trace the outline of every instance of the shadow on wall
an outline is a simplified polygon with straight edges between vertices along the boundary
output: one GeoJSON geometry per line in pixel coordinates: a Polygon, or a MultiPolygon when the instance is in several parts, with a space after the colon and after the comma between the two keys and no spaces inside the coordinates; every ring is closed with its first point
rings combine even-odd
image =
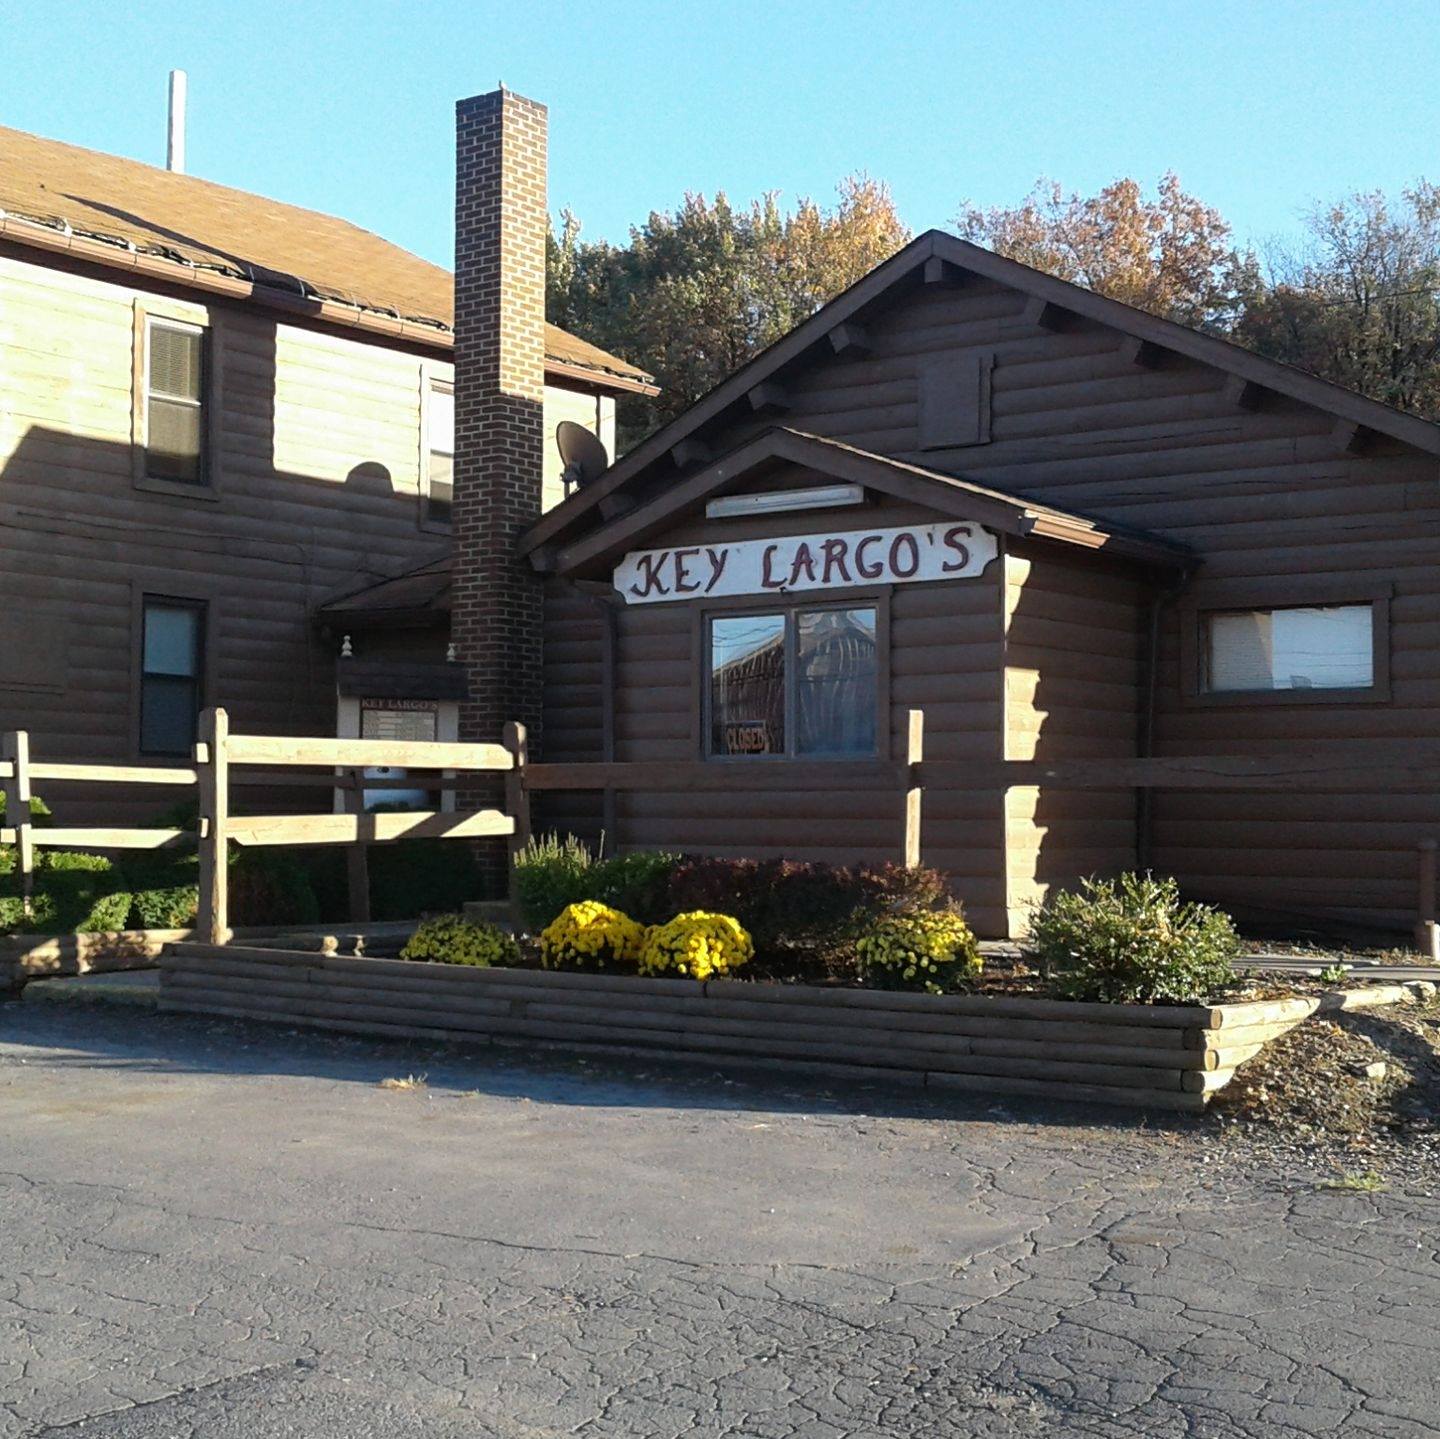
{"type": "MultiPolygon", "coordinates": [[[[32,424],[0,466],[0,731],[22,728],[32,733],[32,753],[49,760],[164,761],[139,754],[140,617],[145,596],[193,600],[206,605],[203,703],[226,705],[237,728],[274,733],[332,733],[335,719],[333,655],[312,630],[311,612],[325,597],[412,566],[445,551],[445,538],[420,531],[418,496],[397,491],[388,467],[372,459],[353,464],[344,482],[275,467],[276,326],[247,315],[221,327],[223,405],[214,408],[207,480],[190,491],[171,482],[162,493],[143,485],[143,458],[127,440],[100,440],[43,422],[32,424]]],[[[164,793],[112,790],[95,802],[66,804],[63,813],[77,822],[97,823],[166,804],[164,793]]],[[[114,428],[113,396],[93,417],[83,413],[86,391],[77,388],[61,397],[67,423],[114,428]]]]}

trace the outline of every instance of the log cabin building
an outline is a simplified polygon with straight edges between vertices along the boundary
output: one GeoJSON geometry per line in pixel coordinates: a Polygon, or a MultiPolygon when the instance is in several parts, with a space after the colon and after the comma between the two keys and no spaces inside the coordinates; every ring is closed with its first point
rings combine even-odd
{"type": "MultiPolygon", "coordinates": [[[[0,127],[0,731],[28,729],[35,753],[48,761],[159,762],[189,752],[200,707],[223,703],[238,729],[265,733],[451,737],[465,674],[447,661],[443,611],[430,604],[423,630],[382,627],[341,663],[343,607],[332,624],[327,603],[382,577],[404,572],[412,589],[444,574],[450,562],[454,344],[452,274],[343,220],[106,154],[0,127]]],[[[554,504],[565,492],[552,434],[562,419],[585,424],[613,451],[616,396],[653,390],[648,375],[551,325],[540,330],[538,504],[554,504]]],[[[110,790],[109,796],[47,795],[72,822],[133,814],[137,795],[110,790]]]]}
{"type": "MultiPolygon", "coordinates": [[[[924,710],[924,761],[946,762],[946,784],[925,789],[921,858],[947,872],[982,935],[1019,934],[1033,901],[1081,876],[1143,865],[1177,875],[1189,893],[1261,915],[1409,927],[1416,914],[1416,846],[1440,824],[1436,793],[1387,782],[1383,771],[1434,739],[1440,688],[1440,427],[934,231],[924,234],[602,473],[542,515],[539,322],[544,234],[543,109],[505,93],[460,103],[458,161],[456,534],[451,636],[471,677],[461,731],[491,739],[505,718],[525,719],[540,762],[653,762],[726,775],[722,783],[546,794],[542,823],[633,847],[853,861],[900,857],[898,794],[862,783],[869,769],[907,759],[910,710],[924,710]],[[1123,761],[1215,756],[1295,764],[1308,782],[1262,789],[1137,787],[1123,761]],[[474,158],[498,114],[512,187],[473,182],[474,158]],[[1116,781],[1082,788],[1044,782],[1044,765],[1116,763],[1116,781]],[[1316,785],[1314,775],[1369,765],[1374,785],[1316,785]],[[484,441],[499,426],[514,442],[503,452],[484,441]]],[[[349,603],[415,602],[415,576],[349,603]]]]}

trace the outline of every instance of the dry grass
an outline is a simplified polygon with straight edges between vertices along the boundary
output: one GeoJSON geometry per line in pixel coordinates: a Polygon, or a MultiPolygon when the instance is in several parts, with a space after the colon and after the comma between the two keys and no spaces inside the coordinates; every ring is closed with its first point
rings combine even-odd
{"type": "Polygon", "coordinates": [[[423,1074],[417,1075],[411,1074],[404,1077],[388,1077],[380,1081],[379,1087],[386,1090],[408,1092],[419,1092],[428,1089],[427,1076],[423,1074]]]}
{"type": "Polygon", "coordinates": [[[1361,1173],[1346,1174],[1336,1178],[1325,1179],[1319,1182],[1318,1187],[1323,1190],[1368,1192],[1380,1192],[1385,1190],[1386,1184],[1382,1176],[1372,1170],[1361,1173]]]}

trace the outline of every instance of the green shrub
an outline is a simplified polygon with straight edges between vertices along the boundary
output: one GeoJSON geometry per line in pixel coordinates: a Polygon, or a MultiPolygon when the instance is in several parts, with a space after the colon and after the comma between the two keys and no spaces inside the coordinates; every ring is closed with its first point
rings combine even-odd
{"type": "Polygon", "coordinates": [[[0,932],[69,933],[121,930],[125,928],[133,898],[122,874],[104,855],[49,849],[39,851],[34,876],[32,914],[25,915],[19,876],[13,871],[0,880],[0,932]]]}
{"type": "Polygon", "coordinates": [[[670,897],[671,878],[680,860],[680,856],[660,851],[635,851],[610,857],[595,864],[591,873],[588,896],[623,911],[642,924],[656,924],[670,918],[677,910],[670,897]]]}
{"type": "Polygon", "coordinates": [[[519,961],[519,948],[514,938],[496,925],[451,914],[428,919],[422,923],[401,951],[401,958],[408,960],[486,967],[513,965],[519,961]]]}
{"type": "Polygon", "coordinates": [[[858,960],[857,940],[886,915],[918,913],[949,903],[949,893],[943,875],[929,868],[908,869],[894,864],[849,867],[809,861],[690,858],[681,863],[672,874],[667,899],[672,911],[702,910],[733,915],[752,936],[758,954],[768,972],[800,976],[817,969],[832,974],[854,974],[858,960]]]}
{"type": "Polygon", "coordinates": [[[563,838],[555,834],[533,837],[514,857],[516,896],[521,922],[528,931],[536,934],[548,926],[570,905],[595,896],[588,894],[596,859],[588,846],[571,834],[563,838]]]}
{"type": "Polygon", "coordinates": [[[193,927],[197,919],[199,899],[198,882],[162,887],[135,890],[128,927],[138,929],[184,929],[193,927]]]}
{"type": "MultiPolygon", "coordinates": [[[[413,919],[428,913],[453,911],[479,896],[481,882],[478,866],[471,846],[461,841],[438,839],[417,839],[370,845],[367,852],[371,913],[374,920],[413,919]]],[[[348,887],[345,902],[348,909],[348,887]]]]}
{"type": "Polygon", "coordinates": [[[290,853],[278,848],[255,847],[232,852],[229,859],[229,922],[232,927],[289,925],[305,926],[319,924],[319,906],[307,874],[290,853]]]}
{"type": "Polygon", "coordinates": [[[1231,917],[1214,908],[1181,901],[1176,880],[1126,872],[1115,880],[1086,879],[1077,890],[1057,893],[1034,912],[1029,939],[1056,994],[1071,999],[1109,1002],[1190,1004],[1202,1002],[1234,981],[1232,965],[1241,948],[1231,917]]]}
{"type": "Polygon", "coordinates": [[[981,972],[982,962],[976,939],[957,908],[884,916],[856,942],[862,977],[877,988],[926,991],[935,994],[952,993],[981,972]]]}
{"type": "MultiPolygon", "coordinates": [[[[46,823],[52,816],[52,812],[47,804],[40,797],[32,795],[28,805],[31,821],[38,826],[46,823]]],[[[5,818],[6,808],[8,796],[0,790],[0,821],[5,818]]]]}

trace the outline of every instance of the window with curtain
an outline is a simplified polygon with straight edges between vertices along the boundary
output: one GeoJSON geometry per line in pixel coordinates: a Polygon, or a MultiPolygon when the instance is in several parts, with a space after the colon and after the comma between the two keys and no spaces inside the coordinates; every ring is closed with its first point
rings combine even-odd
{"type": "Polygon", "coordinates": [[[1210,693],[1368,688],[1374,684],[1373,607],[1367,604],[1303,606],[1208,614],[1203,621],[1203,688],[1210,693]]]}
{"type": "Polygon", "coordinates": [[[146,596],[143,605],[140,665],[140,749],[143,754],[174,756],[189,755],[197,738],[199,713],[203,702],[202,689],[205,605],[201,602],[146,596]]]}
{"type": "Polygon", "coordinates": [[[203,328],[150,317],[146,323],[146,418],[145,471],[149,478],[199,485],[206,484],[204,456],[205,407],[206,333],[203,328]]]}
{"type": "Polygon", "coordinates": [[[708,753],[717,756],[863,757],[876,754],[878,694],[876,647],[876,611],[873,605],[709,617],[707,631],[709,678],[708,753]]]}

